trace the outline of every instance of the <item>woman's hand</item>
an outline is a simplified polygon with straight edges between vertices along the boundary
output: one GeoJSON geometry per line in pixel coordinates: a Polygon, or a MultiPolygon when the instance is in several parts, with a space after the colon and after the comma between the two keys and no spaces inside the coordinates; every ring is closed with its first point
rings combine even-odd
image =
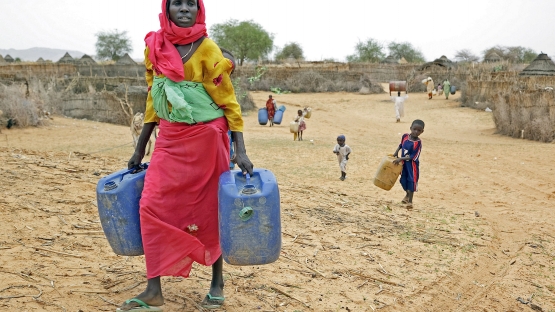
{"type": "Polygon", "coordinates": [[[246,153],[243,137],[243,132],[238,132],[232,131],[232,140],[235,145],[235,150],[234,161],[239,167],[242,171],[243,175],[249,174],[252,176],[254,167],[252,163],[248,157],[246,153]]]}
{"type": "Polygon", "coordinates": [[[137,167],[141,164],[143,157],[144,159],[145,152],[143,149],[142,153],[137,151],[134,152],[134,153],[128,162],[128,169],[132,169],[137,167]]]}
{"type": "Polygon", "coordinates": [[[246,154],[247,153],[240,153],[236,152],[235,155],[234,161],[242,171],[243,175],[246,175],[248,172],[252,177],[253,173],[253,167],[254,167],[252,163],[246,154]]]}
{"type": "Polygon", "coordinates": [[[145,154],[146,146],[153,131],[157,123],[145,123],[138,139],[136,148],[134,153],[128,162],[128,169],[136,168],[140,165],[145,154]]]}

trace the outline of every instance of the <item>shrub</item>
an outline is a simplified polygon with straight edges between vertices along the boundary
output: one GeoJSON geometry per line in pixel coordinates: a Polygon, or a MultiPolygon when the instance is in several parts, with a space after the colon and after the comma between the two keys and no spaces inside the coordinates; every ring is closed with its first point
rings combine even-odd
{"type": "Polygon", "coordinates": [[[2,116],[0,116],[0,122],[4,127],[9,119],[17,126],[24,127],[45,125],[48,119],[45,115],[44,106],[42,100],[27,98],[25,88],[14,84],[10,86],[0,85],[0,108],[3,112],[2,116]]]}

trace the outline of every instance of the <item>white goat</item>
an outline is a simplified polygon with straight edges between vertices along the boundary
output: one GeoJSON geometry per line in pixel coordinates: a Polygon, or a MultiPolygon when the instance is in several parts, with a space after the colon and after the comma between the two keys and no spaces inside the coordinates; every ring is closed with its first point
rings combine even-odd
{"type": "MultiPolygon", "coordinates": [[[[136,113],[131,122],[131,132],[134,142],[134,143],[135,148],[137,145],[138,139],[142,131],[144,123],[144,114],[139,112],[137,113],[136,113]]],[[[155,142],[157,136],[156,133],[156,128],[155,128],[150,138],[149,139],[147,148],[146,155],[149,155],[151,150],[152,143],[155,142]]]]}

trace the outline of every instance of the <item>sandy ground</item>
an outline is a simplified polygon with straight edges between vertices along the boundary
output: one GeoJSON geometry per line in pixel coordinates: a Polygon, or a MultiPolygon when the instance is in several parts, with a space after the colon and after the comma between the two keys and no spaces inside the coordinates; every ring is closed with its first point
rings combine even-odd
{"type": "MultiPolygon", "coordinates": [[[[272,170],[279,180],[282,203],[283,248],[280,259],[273,264],[253,267],[226,266],[226,311],[531,311],[555,311],[555,235],[554,230],[555,174],[550,155],[555,155],[555,145],[508,138],[495,134],[491,113],[458,107],[457,95],[447,100],[437,97],[430,101],[425,94],[411,94],[401,123],[396,123],[392,103],[387,95],[366,95],[336,93],[273,95],[279,103],[287,106],[282,126],[271,127],[258,125],[256,111],[247,115],[245,134],[248,153],[255,166],[272,170]],[[402,135],[416,117],[426,121],[421,159],[420,191],[415,195],[415,209],[409,213],[399,203],[405,194],[398,184],[389,193],[374,186],[372,180],[381,158],[394,151],[402,135]],[[348,179],[342,183],[336,158],[332,151],[338,134],[345,134],[353,152],[348,165],[348,179]],[[302,142],[294,141],[288,126],[296,110],[308,105],[314,110],[302,142]]],[[[142,291],[145,286],[143,257],[122,257],[114,254],[103,235],[96,206],[95,187],[100,177],[124,168],[133,150],[130,128],[56,116],[50,125],[38,128],[2,130],[0,139],[0,309],[19,311],[114,311],[118,304],[142,291]]],[[[190,279],[163,278],[166,311],[199,311],[198,304],[209,289],[210,268],[196,266],[190,279]]],[[[261,92],[252,94],[260,107],[269,94],[261,92]]]]}

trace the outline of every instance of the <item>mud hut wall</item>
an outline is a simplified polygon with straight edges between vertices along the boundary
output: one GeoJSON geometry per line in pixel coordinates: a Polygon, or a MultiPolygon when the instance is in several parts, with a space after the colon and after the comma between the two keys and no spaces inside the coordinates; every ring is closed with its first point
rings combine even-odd
{"type": "Polygon", "coordinates": [[[95,77],[93,76],[106,77],[142,77],[144,82],[145,71],[145,67],[141,65],[118,65],[114,64],[106,65],[95,64],[85,65],[69,64],[45,63],[27,63],[25,64],[4,64],[0,65],[0,78],[29,78],[44,77],[71,78],[78,76],[95,77]]]}
{"type": "Polygon", "coordinates": [[[48,64],[40,63],[32,64],[26,63],[28,64],[4,64],[0,65],[0,79],[23,79],[31,77],[54,77],[61,78],[67,76],[73,76],[77,74],[77,68],[72,64],[48,64]]]}
{"type": "Polygon", "coordinates": [[[55,87],[59,92],[60,96],[58,101],[52,101],[51,107],[53,112],[74,118],[93,120],[118,124],[128,125],[131,119],[131,115],[137,112],[144,112],[147,95],[147,88],[144,78],[106,77],[84,77],[80,76],[70,80],[66,79],[55,81],[55,87]]]}
{"type": "Polygon", "coordinates": [[[113,94],[106,92],[99,92],[101,93],[89,94],[70,94],[63,96],[60,102],[56,108],[57,113],[70,117],[80,119],[85,119],[98,121],[117,124],[128,125],[131,119],[121,108],[119,100],[113,94]]]}
{"type": "Polygon", "coordinates": [[[134,112],[144,112],[147,95],[147,87],[144,77],[144,66],[126,65],[91,65],[57,64],[16,64],[5,66],[0,66],[0,83],[7,85],[21,85],[24,89],[28,84],[31,97],[44,103],[44,108],[52,112],[75,118],[82,118],[125,125],[129,124],[129,105],[134,112]]]}

